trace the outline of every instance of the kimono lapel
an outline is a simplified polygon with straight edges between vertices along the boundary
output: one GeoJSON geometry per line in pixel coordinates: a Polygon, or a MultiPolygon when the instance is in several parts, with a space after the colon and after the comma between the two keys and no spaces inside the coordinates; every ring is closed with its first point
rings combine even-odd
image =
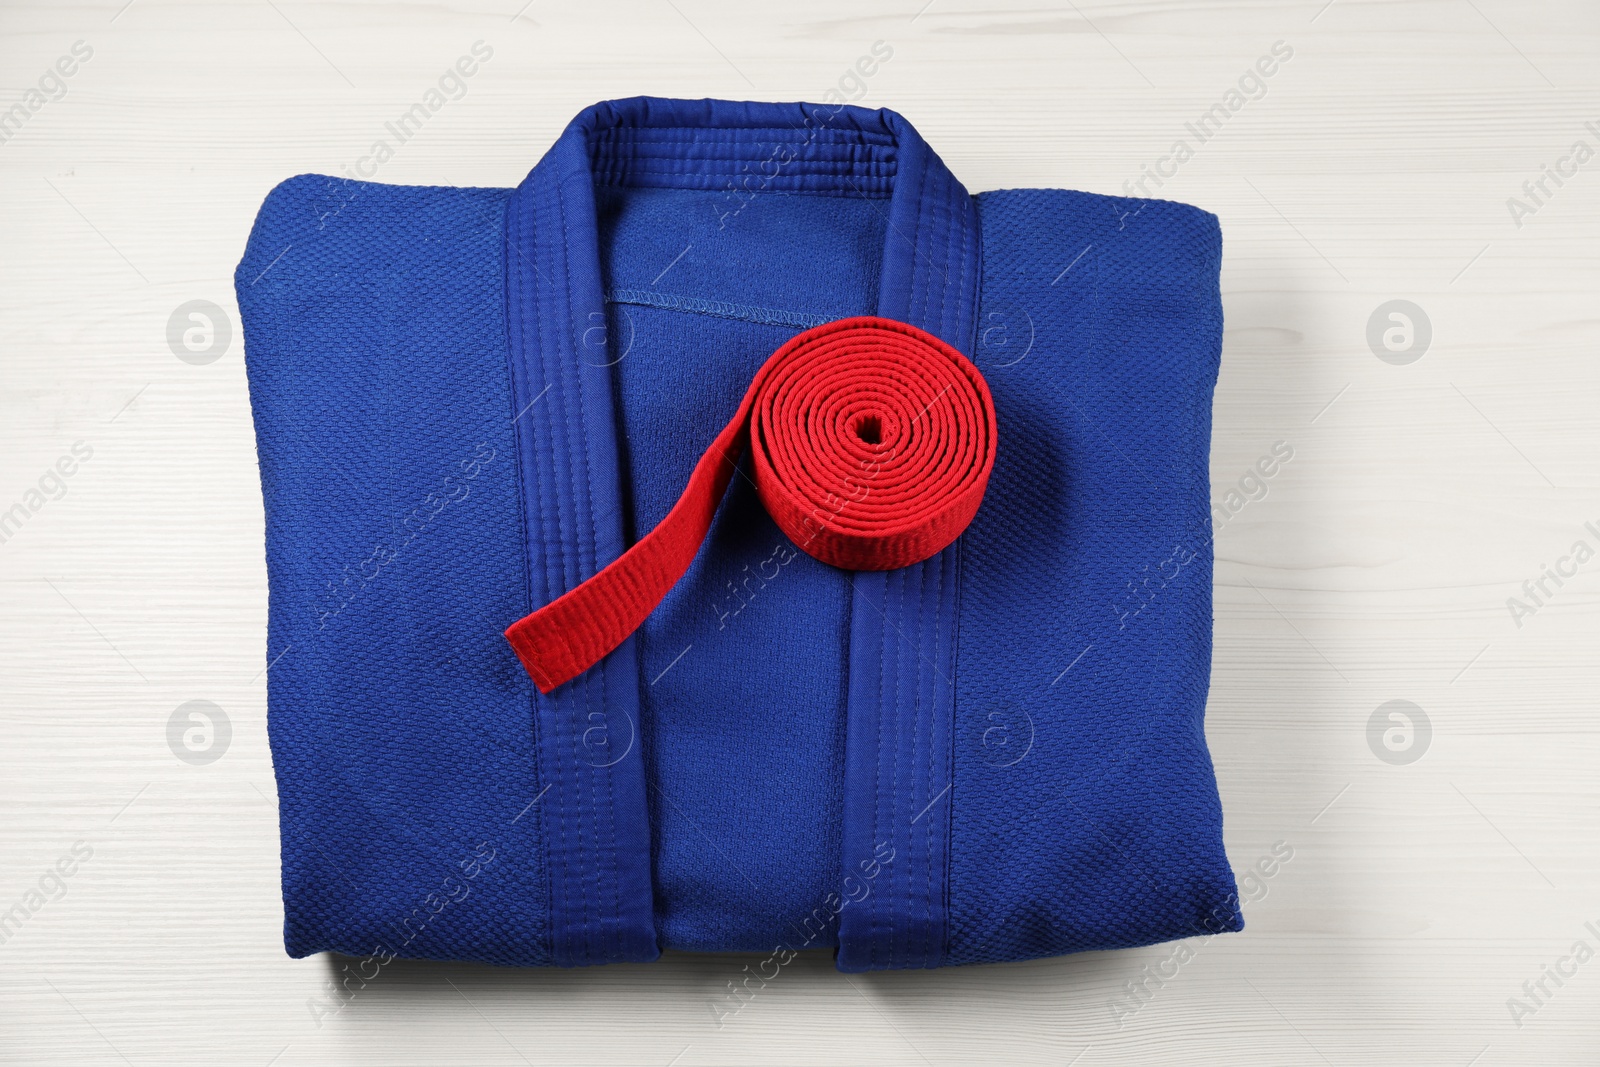
{"type": "MultiPolygon", "coordinates": [[[[693,135],[652,139],[651,152],[677,151],[670,179],[653,179],[663,168],[640,168],[638,179],[751,196],[784,191],[849,192],[891,184],[878,314],[920,326],[970,355],[977,319],[979,235],[975,204],[908,122],[892,112],[856,108],[639,99],[597,105],[581,113],[509,200],[506,237],[508,347],[528,557],[525,578],[529,613],[592,576],[624,550],[622,471],[619,464],[594,194],[595,171],[626,172],[632,133],[642,127],[681,130],[794,129],[792,143],[762,157],[738,158],[698,145],[693,135]]],[[[854,575],[849,641],[843,849],[838,964],[844,970],[937,966],[945,956],[958,543],[913,568],[854,575]],[[869,882],[871,890],[860,899],[852,886],[869,882]]],[[[534,714],[541,789],[527,816],[540,818],[548,848],[552,956],[565,966],[656,957],[644,764],[638,748],[640,677],[632,638],[590,671],[547,696],[527,684],[534,714]]]]}
{"type": "MultiPolygon", "coordinates": [[[[940,966],[946,955],[948,916],[947,900],[958,575],[961,539],[934,557],[904,569],[855,574],[850,637],[842,876],[848,905],[840,913],[838,968],[847,971],[940,966]],[[850,879],[872,883],[858,903],[850,879]]],[[[880,284],[879,314],[924,328],[970,356],[974,352],[980,276],[980,229],[973,199],[907,121],[892,112],[882,112],[896,140],[896,170],[880,284]]]]}
{"type": "MultiPolygon", "coordinates": [[[[576,586],[621,554],[624,546],[622,491],[606,346],[596,217],[587,134],[579,116],[514,193],[508,205],[506,244],[508,349],[528,559],[528,611],[532,611],[576,586]]],[[[659,955],[654,920],[644,768],[639,748],[638,672],[634,642],[630,639],[594,668],[550,695],[540,694],[522,674],[532,702],[541,791],[526,816],[541,819],[547,849],[552,957],[559,966],[651,960],[659,955]]]]}

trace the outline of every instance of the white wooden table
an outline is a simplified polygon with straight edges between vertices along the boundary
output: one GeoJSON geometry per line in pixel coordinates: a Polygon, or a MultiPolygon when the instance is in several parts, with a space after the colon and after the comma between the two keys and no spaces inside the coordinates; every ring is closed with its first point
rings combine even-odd
{"type": "Polygon", "coordinates": [[[1571,155],[1576,140],[1600,152],[1600,9],[1585,0],[1245,3],[824,0],[779,12],[721,0],[558,5],[548,0],[426,4],[31,0],[0,12],[1,107],[42,85],[40,103],[0,146],[0,508],[28,507],[0,547],[0,909],[44,888],[42,904],[0,946],[0,1062],[24,1064],[967,1064],[1592,1064],[1600,1061],[1600,961],[1570,956],[1577,940],[1600,952],[1599,562],[1570,558],[1576,540],[1600,549],[1600,394],[1600,162],[1571,155]],[[1218,529],[1216,659],[1208,722],[1236,870],[1292,848],[1248,911],[1247,932],[1194,945],[1179,964],[1170,946],[1031,963],[847,978],[809,957],[721,1030],[709,1008],[744,960],[703,956],[575,973],[396,963],[337,1015],[317,1022],[307,1005],[333,973],[325,957],[292,962],[281,952],[275,802],[265,735],[263,523],[231,276],[261,196],[289,174],[342,171],[475,40],[494,50],[467,89],[381,169],[384,182],[508,186],[517,182],[574,112],[595,100],[635,94],[819,100],[877,40],[894,49],[859,98],[907,114],[970,188],[1055,186],[1116,193],[1158,164],[1169,176],[1144,190],[1207,207],[1224,219],[1226,343],[1212,461],[1215,499],[1245,501],[1218,529]],[[232,733],[221,759],[197,765],[173,757],[168,719],[194,699],[223,708],[232,733]],[[234,328],[220,359],[180,360],[166,336],[173,311],[195,299],[217,303],[234,328]],[[1208,140],[1185,132],[1278,42],[1291,52],[1208,140]],[[1147,967],[1177,972],[1134,1012],[1116,998],[1147,967]],[[1279,441],[1294,454],[1269,480],[1246,477],[1279,441]],[[1558,565],[1572,573],[1534,599],[1522,589],[1558,565]],[[1403,319],[1369,318],[1395,299],[1419,308],[1403,319]],[[1187,136],[1193,158],[1163,160],[1187,136]]]}

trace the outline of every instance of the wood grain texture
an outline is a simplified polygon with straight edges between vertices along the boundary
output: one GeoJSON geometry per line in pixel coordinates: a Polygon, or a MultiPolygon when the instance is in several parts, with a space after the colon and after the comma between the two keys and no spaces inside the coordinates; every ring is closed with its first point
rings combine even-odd
{"type": "Polygon", "coordinates": [[[1581,0],[1035,3],[829,1],[780,9],[709,0],[557,6],[548,0],[413,4],[144,0],[54,4],[33,1],[0,11],[1,104],[17,98],[80,39],[94,54],[0,151],[1,508],[9,507],[79,440],[94,454],[0,549],[0,906],[10,907],[78,840],[94,853],[0,950],[0,1062],[23,1064],[682,1064],[1592,1065],[1600,1058],[1600,961],[1587,961],[1518,1022],[1506,1004],[1600,924],[1599,562],[1581,569],[1518,626],[1505,604],[1599,520],[1600,160],[1587,163],[1517,227],[1505,203],[1580,139],[1600,149],[1600,8],[1581,0]],[[1279,40],[1295,54],[1158,192],[1223,217],[1227,330],[1211,464],[1218,501],[1280,440],[1295,455],[1217,534],[1216,661],[1207,723],[1227,812],[1227,849],[1241,874],[1282,840],[1295,850],[1247,911],[1248,931],[1202,944],[1140,1010],[1118,1017],[1118,992],[1173,947],[928,973],[842,977],[822,955],[806,956],[720,1029],[711,1009],[745,958],[673,956],[654,966],[539,973],[397,962],[321,1025],[308,1008],[338,961],[286,959],[280,945],[274,783],[265,740],[263,524],[239,338],[211,365],[183,363],[167,347],[167,318],[182,302],[206,298],[236,317],[229,279],[262,196],[290,174],[341,171],[477,39],[495,56],[377,175],[387,182],[507,186],[517,182],[574,112],[595,100],[634,94],[818,100],[877,39],[895,49],[860,101],[906,113],[970,189],[1047,185],[1119,194],[1279,40]],[[206,767],[179,762],[166,743],[173,709],[198,698],[222,706],[234,727],[227,755],[206,767]],[[1434,335],[1423,359],[1391,366],[1367,348],[1368,316],[1397,297],[1424,308],[1434,335]],[[1368,719],[1396,698],[1424,708],[1433,736],[1422,760],[1391,766],[1368,746],[1368,719]]]}

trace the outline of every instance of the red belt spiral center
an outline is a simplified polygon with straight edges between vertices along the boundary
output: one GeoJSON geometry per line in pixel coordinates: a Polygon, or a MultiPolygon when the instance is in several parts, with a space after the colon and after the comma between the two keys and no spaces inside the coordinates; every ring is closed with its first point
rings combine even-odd
{"type": "Polygon", "coordinates": [[[832,321],[799,334],[776,351],[757,372],[735,415],[699,460],[680,499],[655,528],[599,573],[506,629],[505,635],[540,690],[547,693],[588,669],[631,635],[692,564],[745,447],[753,450],[752,474],[759,497],[781,530],[802,550],[829,565],[852,570],[890,570],[930,558],[955,540],[975,516],[993,467],[998,433],[992,397],[978,369],[956,349],[917,327],[876,316],[832,321]]]}

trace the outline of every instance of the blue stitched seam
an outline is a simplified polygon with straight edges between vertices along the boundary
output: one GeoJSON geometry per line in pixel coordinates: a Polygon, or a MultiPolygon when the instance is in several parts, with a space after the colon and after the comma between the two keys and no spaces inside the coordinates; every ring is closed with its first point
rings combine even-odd
{"type": "MultiPolygon", "coordinates": [[[[944,333],[943,316],[931,323],[931,295],[935,285],[932,275],[938,267],[916,254],[916,245],[926,245],[930,230],[928,204],[931,183],[925,170],[917,190],[917,217],[913,249],[911,300],[913,310],[920,298],[923,313],[917,317],[927,323],[934,333],[944,333]]],[[[924,561],[915,565],[916,581],[914,602],[909,574],[901,587],[900,606],[906,607],[914,604],[916,612],[907,641],[920,660],[927,637],[922,608],[926,593],[928,567],[924,561]]],[[[928,856],[918,855],[920,863],[907,865],[903,900],[905,905],[903,926],[907,937],[906,953],[901,963],[908,966],[915,959],[916,947],[910,927],[916,889],[914,880],[914,866],[923,866],[925,878],[931,876],[928,856]]],[[[909,706],[902,706],[896,709],[906,719],[910,732],[910,758],[914,767],[924,709],[919,684],[909,693],[909,706]]],[[[915,828],[907,824],[907,856],[914,852],[916,841],[915,828]]],[[[913,666],[919,683],[927,668],[915,662],[913,666]]],[[[915,802],[915,788],[910,799],[915,802]]]]}
{"type": "Polygon", "coordinates": [[[605,292],[606,302],[652,307],[664,310],[682,311],[767,325],[789,326],[804,329],[830,322],[844,316],[819,315],[781,309],[773,309],[694,297],[632,289],[616,289],[605,292]]]}
{"type": "Polygon", "coordinates": [[[945,757],[945,774],[949,791],[945,809],[942,848],[945,874],[941,888],[941,911],[937,962],[942,966],[950,957],[951,925],[951,886],[950,869],[953,847],[954,803],[958,795],[955,790],[955,754],[956,732],[955,711],[959,654],[959,625],[961,609],[961,578],[964,556],[964,533],[955,541],[952,565],[951,625],[949,637],[951,670],[949,700],[951,719],[945,757]]]}
{"type": "MultiPolygon", "coordinates": [[[[908,777],[905,802],[900,805],[899,816],[906,816],[907,851],[911,853],[917,850],[917,831],[911,820],[917,816],[918,785],[917,758],[923,733],[922,688],[927,669],[923,664],[926,627],[924,620],[928,567],[925,560],[907,569],[904,601],[915,607],[908,630],[915,635],[914,642],[906,641],[898,653],[904,659],[909,649],[911,684],[899,703],[903,736],[908,730],[909,736],[895,757],[896,774],[904,756],[908,777]],[[916,577],[915,594],[911,594],[910,573],[914,569],[916,577]]],[[[901,922],[891,936],[891,957],[902,967],[910,967],[916,962],[920,932],[915,926],[916,867],[921,867],[926,878],[928,869],[927,856],[918,853],[920,862],[907,868],[901,922]],[[898,949],[894,948],[896,934],[903,945],[898,949]]]]}
{"type": "MultiPolygon", "coordinates": [[[[545,238],[538,243],[546,253],[549,272],[538,276],[547,299],[539,317],[542,362],[553,384],[545,427],[550,440],[551,486],[564,476],[570,491],[564,499],[559,494],[553,511],[557,526],[553,558],[547,565],[547,580],[552,583],[551,598],[583,579],[580,495],[573,457],[582,446],[577,440],[570,408],[575,390],[566,380],[564,361],[560,357],[560,339],[570,323],[566,319],[565,294],[570,294],[570,285],[553,293],[543,279],[553,275],[558,264],[567,275],[566,249],[569,239],[558,177],[544,177],[555,193],[555,219],[563,232],[559,242],[545,238]],[[551,341],[544,340],[549,325],[551,341]]],[[[584,777],[578,757],[578,737],[572,722],[579,705],[589,706],[586,678],[551,701],[560,741],[555,754],[564,782],[570,782],[571,792],[562,809],[563,839],[561,844],[564,868],[576,858],[566,882],[563,935],[569,963],[583,964],[592,960],[592,935],[590,913],[592,876],[583,871],[585,829],[593,818],[593,781],[589,782],[590,803],[584,806],[584,777]],[[578,907],[576,929],[571,921],[575,896],[578,907]],[[561,751],[571,741],[570,757],[561,751]]],[[[549,204],[541,199],[540,207],[549,213],[549,204]]]]}
{"type": "MultiPolygon", "coordinates": [[[[890,639],[890,632],[899,633],[903,630],[888,614],[892,605],[903,605],[905,596],[906,570],[887,574],[884,600],[885,620],[879,654],[885,663],[892,663],[894,672],[892,695],[886,705],[887,713],[882,716],[888,724],[888,743],[881,741],[878,759],[881,777],[886,765],[889,779],[889,787],[886,810],[880,812],[879,819],[887,821],[891,839],[899,839],[901,806],[898,788],[899,757],[903,746],[900,739],[904,729],[904,699],[901,687],[901,642],[890,639]],[[897,579],[900,587],[899,595],[890,595],[897,579]],[[889,654],[892,646],[893,658],[889,654]]],[[[894,889],[899,877],[892,877],[890,881],[891,895],[882,902],[888,914],[884,934],[886,953],[885,968],[894,969],[897,963],[896,938],[902,926],[898,904],[899,891],[894,889]]],[[[907,825],[904,845],[908,862],[895,873],[904,872],[907,887],[914,866],[912,829],[907,825]]]]}
{"type": "MultiPolygon", "coordinates": [[[[950,866],[953,848],[955,748],[957,730],[955,716],[960,610],[960,579],[963,557],[961,536],[941,558],[941,580],[946,563],[950,570],[950,598],[949,627],[942,641],[949,653],[949,675],[942,705],[948,709],[946,746],[942,755],[949,798],[943,806],[944,824],[939,829],[938,853],[942,868],[936,912],[930,913],[929,948],[932,965],[943,965],[950,955],[950,866]]],[[[969,225],[959,232],[961,273],[957,288],[958,294],[967,291],[968,278],[977,272],[980,276],[974,288],[981,292],[981,265],[977,245],[981,241],[975,205],[968,196],[962,215],[969,225]]],[[[972,309],[972,335],[961,338],[970,346],[974,341],[979,308],[975,297],[972,309]]],[[[934,904],[930,885],[930,910],[934,904]]]]}
{"type": "MultiPolygon", "coordinates": [[[[933,899],[934,874],[933,865],[937,855],[934,848],[933,831],[939,815],[934,810],[934,757],[936,744],[941,733],[937,720],[943,709],[940,698],[942,634],[940,613],[942,604],[944,576],[944,561],[942,552],[934,585],[931,640],[933,656],[933,670],[922,672],[929,677],[929,708],[931,713],[927,718],[927,744],[925,781],[930,811],[927,825],[924,829],[924,848],[928,857],[924,867],[924,882],[922,900],[924,916],[918,951],[919,964],[925,968],[931,961],[931,938],[934,922],[933,899]]],[[[923,591],[926,592],[926,567],[923,591]]]]}
{"type": "MultiPolygon", "coordinates": [[[[889,706],[885,699],[885,682],[887,671],[887,636],[891,623],[887,614],[891,600],[888,589],[894,573],[890,572],[883,576],[884,596],[882,626],[879,636],[879,693],[876,712],[878,743],[878,751],[873,762],[874,786],[875,791],[873,825],[880,833],[884,833],[893,846],[898,844],[895,834],[896,828],[892,816],[885,821],[883,795],[883,758],[887,747],[884,740],[884,728],[889,719],[886,710],[889,706]]],[[[877,966],[881,936],[878,929],[882,900],[874,895],[866,933],[870,947],[869,960],[874,970],[877,966]]],[[[897,871],[891,868],[885,891],[892,893],[897,871]]],[[[888,920],[891,932],[893,927],[892,912],[888,920]]]]}
{"type": "MultiPolygon", "coordinates": [[[[597,140],[652,142],[661,144],[690,143],[758,142],[766,140],[791,138],[801,128],[789,126],[702,126],[674,125],[670,126],[644,126],[608,127],[597,131],[593,136],[597,140]],[[758,138],[757,134],[771,134],[769,138],[758,138]]],[[[811,137],[812,143],[851,145],[859,144],[893,148],[897,146],[895,135],[887,132],[876,132],[855,128],[835,129],[822,125],[811,137]]]]}
{"type": "MultiPolygon", "coordinates": [[[[728,189],[727,176],[710,175],[693,181],[687,174],[681,179],[669,180],[648,175],[609,176],[597,174],[596,183],[612,187],[629,188],[680,189],[706,191],[720,191],[728,189]]],[[[889,199],[890,195],[887,190],[880,192],[856,186],[846,189],[819,182],[790,181],[783,177],[771,181],[763,191],[774,195],[806,194],[855,199],[889,199]]]]}
{"type": "MultiPolygon", "coordinates": [[[[507,204],[503,278],[509,292],[506,326],[507,366],[513,410],[512,442],[518,453],[516,465],[518,514],[523,538],[522,563],[527,612],[532,613],[534,600],[531,532],[527,485],[534,458],[524,434],[533,435],[532,424],[526,429],[516,423],[531,383],[527,382],[525,334],[527,319],[524,293],[514,253],[519,259],[522,230],[519,199],[513,194],[507,204]]],[[[555,912],[552,898],[556,876],[549,849],[549,820],[544,807],[536,815],[539,829],[538,842],[544,853],[546,926],[539,937],[549,959],[556,959],[551,918],[555,912]]],[[[536,754],[543,751],[538,692],[534,688],[531,692],[530,715],[536,754]]],[[[536,791],[545,784],[548,775],[539,758],[533,760],[536,791]]]]}
{"type": "MultiPolygon", "coordinates": [[[[574,892],[573,879],[582,875],[572,870],[574,832],[581,843],[582,823],[580,784],[575,773],[569,778],[562,750],[569,732],[564,721],[574,695],[570,692],[548,698],[554,736],[550,755],[561,783],[558,807],[562,885],[559,931],[563,950],[561,962],[578,963],[577,936],[571,924],[574,894],[582,906],[580,930],[587,924],[587,892],[574,892]]],[[[564,474],[558,429],[566,427],[566,389],[559,363],[551,366],[549,332],[557,299],[547,292],[546,274],[535,267],[536,318],[541,366],[552,388],[549,402],[541,412],[532,413],[548,444],[551,486],[564,474]]],[[[558,497],[548,511],[545,527],[545,574],[547,602],[565,587],[567,538],[564,502],[558,497]],[[554,538],[550,537],[550,523],[554,523],[554,538]]],[[[553,270],[554,247],[540,222],[547,209],[542,195],[534,205],[534,251],[553,270]]],[[[557,926],[557,915],[552,913],[552,925],[557,926]]],[[[550,180],[546,175],[539,180],[547,185],[550,180]]]]}
{"type": "MultiPolygon", "coordinates": [[[[549,935],[552,959],[559,962],[570,951],[564,927],[555,921],[568,899],[570,875],[565,847],[566,808],[561,801],[567,790],[558,765],[552,760],[550,747],[540,744],[541,765],[555,789],[553,804],[541,808],[542,827],[550,878],[549,935]],[[556,835],[551,834],[551,820],[555,821],[556,835]]],[[[538,370],[547,377],[542,358],[542,325],[536,267],[533,287],[518,286],[518,306],[522,326],[520,338],[524,364],[531,372],[534,358],[539,359],[538,370]],[[530,323],[535,334],[529,337],[530,323]]],[[[548,554],[543,546],[549,543],[545,535],[552,518],[538,494],[524,498],[531,508],[530,539],[538,534],[540,568],[535,573],[530,553],[530,592],[534,581],[542,582],[545,601],[550,598],[548,554]]],[[[529,254],[538,255],[538,219],[536,203],[526,212],[518,205],[518,259],[527,260],[520,247],[526,236],[529,254]]],[[[528,458],[534,486],[542,481],[541,468],[545,452],[539,419],[536,413],[530,417],[526,439],[532,452],[528,458]]],[[[547,720],[546,698],[536,692],[533,698],[541,736],[547,724],[552,730],[548,744],[559,745],[559,723],[547,720]]]]}
{"type": "MultiPolygon", "coordinates": [[[[611,933],[616,957],[620,956],[624,905],[620,882],[615,817],[616,800],[610,768],[591,768],[587,774],[577,768],[581,733],[574,733],[575,773],[589,779],[593,808],[591,826],[596,854],[609,858],[610,862],[602,864],[610,875],[610,900],[597,906],[596,928],[586,932],[584,949],[586,961],[593,962],[597,951],[604,960],[603,938],[611,933]],[[602,833],[601,815],[606,829],[602,833]]],[[[574,516],[576,524],[579,500],[589,521],[589,542],[576,538],[579,555],[577,570],[580,583],[600,569],[598,520],[593,507],[594,471],[584,415],[592,403],[584,386],[584,372],[575,352],[568,352],[565,344],[557,351],[563,363],[570,362],[576,387],[576,419],[570,418],[583,457],[587,479],[581,487],[574,485],[574,516]]],[[[573,245],[560,177],[555,178],[557,209],[562,231],[562,266],[568,297],[573,292],[570,250],[573,245]]],[[[586,673],[581,682],[583,708],[593,708],[592,674],[586,673]]],[[[603,717],[607,707],[604,666],[598,673],[599,705],[603,717]]],[[[570,346],[575,325],[568,317],[562,339],[570,346]]],[[[568,473],[576,480],[575,464],[570,464],[568,473]]],[[[592,878],[599,897],[599,875],[592,878]]],[[[561,310],[570,317],[569,302],[561,310]]]]}
{"type": "MultiPolygon", "coordinates": [[[[946,716],[945,727],[948,734],[953,716],[953,701],[947,706],[943,698],[944,673],[942,667],[946,636],[941,625],[946,564],[952,551],[949,547],[940,553],[934,591],[932,645],[934,667],[930,681],[928,716],[930,730],[929,775],[931,792],[933,771],[933,745],[941,735],[939,719],[946,716]]],[[[940,294],[940,322],[953,325],[952,319],[959,317],[966,290],[965,232],[959,223],[959,214],[946,229],[946,264],[953,258],[961,264],[961,273],[955,287],[950,284],[947,270],[940,294]],[[954,315],[951,310],[952,299],[955,303],[954,315]]],[[[946,860],[934,847],[935,819],[931,816],[924,833],[927,856],[923,902],[925,920],[922,930],[921,965],[925,967],[938,963],[934,943],[936,920],[934,900],[935,871],[934,864],[946,860]]],[[[947,197],[953,192],[954,178],[946,175],[942,191],[947,197]]],[[[947,868],[937,873],[941,881],[948,880],[947,868]]],[[[945,333],[954,333],[947,324],[945,333]]]]}

